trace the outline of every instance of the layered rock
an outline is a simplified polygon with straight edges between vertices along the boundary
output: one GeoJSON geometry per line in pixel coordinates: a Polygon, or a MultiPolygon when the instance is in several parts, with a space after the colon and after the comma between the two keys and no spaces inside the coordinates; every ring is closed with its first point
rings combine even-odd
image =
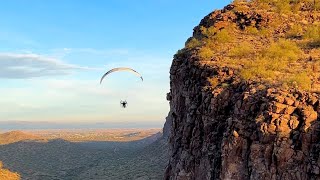
{"type": "MultiPolygon", "coordinates": [[[[171,123],[171,129],[169,141],[171,148],[171,158],[165,174],[165,179],[172,180],[247,179],[320,179],[320,94],[293,88],[284,88],[259,81],[245,81],[239,76],[238,71],[227,64],[214,63],[220,59],[203,60],[196,55],[197,49],[178,53],[173,60],[170,72],[170,80],[171,89],[167,97],[170,102],[170,112],[166,122],[171,123]],[[217,80],[213,87],[209,80],[213,78],[217,80]]],[[[224,10],[213,12],[202,20],[199,26],[195,28],[194,37],[201,36],[200,26],[214,26],[231,19],[233,20],[243,16],[249,19],[251,25],[253,21],[259,24],[267,22],[266,18],[254,13],[232,17],[223,14],[232,10],[233,6],[227,6],[224,10]]],[[[245,26],[246,20],[241,21],[245,26]]],[[[238,24],[241,29],[242,24],[238,24]]]]}

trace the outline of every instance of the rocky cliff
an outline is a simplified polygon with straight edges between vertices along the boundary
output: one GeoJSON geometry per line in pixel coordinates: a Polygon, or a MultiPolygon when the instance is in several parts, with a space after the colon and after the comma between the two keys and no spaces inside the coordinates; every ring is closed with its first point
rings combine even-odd
{"type": "Polygon", "coordinates": [[[178,52],[174,57],[170,71],[171,89],[167,96],[170,103],[170,112],[167,118],[167,124],[171,124],[170,135],[169,139],[171,158],[165,173],[166,180],[253,179],[320,179],[320,94],[318,89],[319,77],[320,38],[315,35],[311,36],[305,35],[315,29],[315,34],[319,34],[320,12],[309,2],[303,2],[299,4],[289,4],[287,12],[282,11],[279,4],[254,2],[237,2],[227,6],[223,9],[215,11],[206,16],[194,30],[194,35],[187,41],[186,47],[178,52]]]}

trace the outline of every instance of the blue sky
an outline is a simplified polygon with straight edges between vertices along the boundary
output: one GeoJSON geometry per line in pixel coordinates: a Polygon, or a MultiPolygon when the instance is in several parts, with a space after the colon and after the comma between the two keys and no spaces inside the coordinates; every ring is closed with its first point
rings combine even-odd
{"type": "Polygon", "coordinates": [[[201,1],[163,0],[97,0],[93,1],[77,0],[27,0],[12,0],[0,2],[0,92],[2,96],[0,100],[0,121],[37,121],[70,122],[90,121],[95,122],[121,121],[131,123],[137,122],[152,121],[162,124],[169,110],[169,105],[165,98],[169,88],[169,70],[173,55],[177,50],[182,48],[186,39],[192,35],[192,30],[205,15],[217,8],[221,8],[230,2],[230,0],[213,1],[205,0],[201,1]],[[99,86],[99,79],[105,71],[117,66],[129,66],[140,72],[144,77],[144,83],[130,73],[115,73],[106,79],[103,84],[99,86]],[[127,109],[120,108],[119,103],[120,99],[127,99],[129,105],[127,109]]]}

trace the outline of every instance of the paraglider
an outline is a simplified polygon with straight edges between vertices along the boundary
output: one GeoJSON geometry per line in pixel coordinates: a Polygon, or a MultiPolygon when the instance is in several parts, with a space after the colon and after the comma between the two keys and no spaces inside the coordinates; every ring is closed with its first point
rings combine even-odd
{"type": "Polygon", "coordinates": [[[120,68],[115,68],[110,70],[103,75],[100,81],[100,85],[101,84],[104,78],[108,75],[114,72],[121,71],[127,71],[132,73],[139,77],[140,77],[140,78],[143,82],[143,77],[138,72],[133,69],[125,67],[118,67],[120,68]]]}
{"type": "Polygon", "coordinates": [[[121,100],[120,103],[123,108],[126,108],[127,104],[127,101],[126,100],[124,101],[121,100]]]}
{"type": "MultiPolygon", "coordinates": [[[[143,78],[140,73],[139,73],[133,69],[126,67],[117,67],[119,68],[114,68],[110,70],[103,75],[100,80],[100,84],[101,84],[105,77],[110,74],[114,72],[121,71],[127,71],[132,73],[137,76],[143,81],[143,78]]],[[[127,102],[126,100],[122,101],[121,99],[120,103],[121,107],[126,108],[128,103],[127,102]]]]}

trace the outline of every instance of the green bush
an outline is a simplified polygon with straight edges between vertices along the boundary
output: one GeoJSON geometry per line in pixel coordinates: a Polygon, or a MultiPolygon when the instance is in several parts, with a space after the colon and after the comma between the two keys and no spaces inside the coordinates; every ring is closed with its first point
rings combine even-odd
{"type": "Polygon", "coordinates": [[[205,47],[201,47],[198,53],[199,57],[204,60],[208,60],[212,58],[214,55],[214,51],[212,51],[209,47],[203,46],[205,47]]]}
{"type": "Polygon", "coordinates": [[[271,80],[276,78],[276,74],[277,74],[288,68],[288,62],[286,61],[280,61],[276,59],[271,59],[260,57],[255,58],[257,59],[244,61],[244,66],[240,73],[243,79],[247,80],[251,79],[251,80],[259,78],[261,78],[265,80],[271,80]]]}
{"type": "Polygon", "coordinates": [[[291,11],[290,0],[273,0],[273,3],[275,8],[277,12],[282,13],[286,13],[291,11]]]}
{"type": "Polygon", "coordinates": [[[214,27],[213,26],[208,28],[202,27],[201,26],[201,31],[203,35],[207,38],[205,41],[213,41],[217,43],[226,43],[230,42],[234,40],[234,38],[232,34],[230,29],[229,28],[227,29],[218,30],[214,27]]]}
{"type": "Polygon", "coordinates": [[[300,48],[298,47],[296,43],[288,40],[284,40],[282,39],[277,42],[271,44],[269,48],[267,48],[263,53],[264,58],[273,59],[280,61],[288,61],[292,62],[298,60],[301,52],[300,48]]]}
{"type": "Polygon", "coordinates": [[[320,25],[311,25],[313,26],[309,26],[306,31],[304,35],[303,34],[303,39],[307,40],[309,41],[305,44],[306,46],[307,47],[312,47],[310,48],[317,47],[315,48],[320,47],[320,25]]]}
{"type": "Polygon", "coordinates": [[[197,39],[193,37],[191,39],[186,42],[186,48],[190,49],[201,46],[201,42],[197,39]]]}
{"type": "Polygon", "coordinates": [[[288,81],[289,85],[299,88],[301,88],[305,90],[310,90],[311,88],[311,86],[312,82],[310,78],[307,74],[308,73],[303,72],[301,73],[299,73],[294,75],[290,78],[289,79],[288,81]]]}
{"type": "Polygon", "coordinates": [[[270,61],[266,59],[261,58],[257,58],[257,59],[246,61],[244,62],[244,66],[240,73],[242,77],[243,78],[247,80],[251,79],[251,80],[259,78],[268,79],[272,78],[271,79],[275,77],[275,69],[270,68],[270,67],[273,63],[273,61],[270,61]]]}
{"type": "Polygon", "coordinates": [[[259,31],[259,35],[263,37],[268,37],[271,33],[269,29],[265,28],[261,28],[259,31]]]}
{"type": "Polygon", "coordinates": [[[303,31],[302,26],[299,24],[295,24],[295,26],[294,24],[286,34],[286,37],[289,38],[294,38],[299,36],[302,35],[303,31]]]}
{"type": "Polygon", "coordinates": [[[311,6],[313,10],[319,10],[320,8],[320,4],[319,6],[318,0],[253,0],[253,1],[258,3],[258,7],[269,7],[266,5],[271,5],[277,12],[282,13],[295,12],[299,11],[301,7],[303,4],[307,4],[307,6],[311,6]]]}
{"type": "Polygon", "coordinates": [[[309,39],[314,41],[319,40],[320,40],[320,25],[313,25],[309,27],[308,26],[307,30],[303,36],[304,39],[309,39]]]}
{"type": "Polygon", "coordinates": [[[271,79],[275,78],[275,72],[267,69],[263,66],[251,66],[253,67],[248,67],[241,70],[240,73],[241,77],[246,80],[252,80],[256,79],[261,78],[265,80],[271,79]]]}
{"type": "Polygon", "coordinates": [[[216,42],[221,43],[225,43],[232,42],[234,39],[233,35],[231,34],[229,30],[225,29],[223,29],[217,33],[214,39],[215,39],[216,42]]]}
{"type": "Polygon", "coordinates": [[[258,35],[260,33],[258,29],[257,28],[252,26],[249,26],[245,29],[248,34],[254,35],[258,35]]]}
{"type": "Polygon", "coordinates": [[[206,28],[202,26],[200,28],[201,32],[205,37],[210,39],[211,38],[217,33],[217,29],[213,26],[209,27],[210,28],[206,28]]]}
{"type": "Polygon", "coordinates": [[[234,58],[244,58],[252,56],[255,53],[253,48],[251,44],[247,42],[245,42],[239,46],[235,47],[234,48],[230,50],[229,55],[230,56],[234,58]]]}

